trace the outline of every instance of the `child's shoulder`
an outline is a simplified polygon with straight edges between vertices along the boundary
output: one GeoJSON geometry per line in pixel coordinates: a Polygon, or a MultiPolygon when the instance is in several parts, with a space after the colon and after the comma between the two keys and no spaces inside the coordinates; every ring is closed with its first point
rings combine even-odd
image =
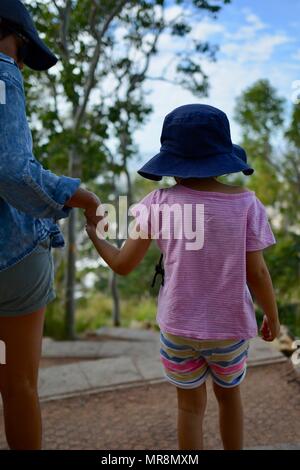
{"type": "Polygon", "coordinates": [[[147,194],[146,198],[158,199],[171,193],[172,191],[175,187],[175,184],[174,186],[164,187],[160,187],[153,190],[149,193],[147,194]]]}

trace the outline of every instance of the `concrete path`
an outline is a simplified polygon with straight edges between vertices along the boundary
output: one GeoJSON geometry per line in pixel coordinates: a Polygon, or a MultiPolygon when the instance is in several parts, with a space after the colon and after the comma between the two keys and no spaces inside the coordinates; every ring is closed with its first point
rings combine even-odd
{"type": "MultiPolygon", "coordinates": [[[[43,341],[43,357],[50,359],[68,358],[74,359],[74,363],[43,368],[40,372],[40,396],[42,400],[50,400],[96,392],[135,385],[139,383],[163,381],[164,377],[159,357],[159,333],[150,331],[116,328],[104,328],[97,331],[97,341],[57,342],[47,338],[43,341]]],[[[248,363],[249,367],[283,362],[287,360],[272,344],[264,342],[259,337],[251,341],[248,363]]]]}
{"type": "MultiPolygon", "coordinates": [[[[86,395],[79,394],[74,397],[62,400],[47,400],[42,403],[42,410],[44,433],[44,449],[55,450],[116,450],[120,451],[133,450],[177,450],[176,416],[177,398],[174,387],[165,382],[149,385],[148,381],[135,386],[114,388],[108,391],[86,395]]],[[[299,421],[300,405],[299,382],[294,378],[290,360],[282,363],[249,368],[246,380],[242,386],[245,422],[245,447],[249,449],[262,448],[267,450],[276,449],[295,449],[300,447],[300,434],[299,421]]],[[[222,449],[222,444],[220,438],[218,408],[212,388],[212,382],[209,378],[207,385],[207,407],[204,420],[204,443],[206,449],[222,449]]],[[[0,413],[0,449],[7,447],[4,435],[4,424],[0,413]]]]}

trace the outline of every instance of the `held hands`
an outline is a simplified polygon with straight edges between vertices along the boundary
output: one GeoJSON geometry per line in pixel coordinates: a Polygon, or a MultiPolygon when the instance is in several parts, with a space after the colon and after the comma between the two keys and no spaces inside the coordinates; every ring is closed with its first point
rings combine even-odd
{"type": "MultiPolygon", "coordinates": [[[[99,207],[101,206],[101,202],[97,195],[83,188],[79,188],[73,196],[66,202],[65,207],[75,207],[83,209],[85,216],[87,220],[86,230],[90,237],[97,237],[96,230],[99,223],[105,218],[106,214],[102,212],[103,215],[99,215],[99,207]]],[[[108,229],[108,225],[107,224],[104,228],[105,233],[108,229]]]]}
{"type": "Polygon", "coordinates": [[[99,214],[99,207],[101,206],[101,202],[99,198],[94,194],[90,192],[90,197],[84,211],[84,214],[86,218],[87,223],[86,224],[86,229],[87,233],[92,240],[96,238],[97,238],[97,234],[96,230],[98,225],[104,217],[102,216],[96,215],[99,214]]]}
{"type": "MultiPolygon", "coordinates": [[[[87,210],[84,212],[86,219],[86,223],[85,228],[87,233],[91,239],[96,238],[97,238],[97,226],[99,230],[99,223],[104,219],[105,219],[108,213],[107,211],[104,212],[104,216],[96,216],[96,220],[93,214],[87,210]]],[[[102,226],[102,227],[101,227],[103,231],[101,235],[102,235],[104,239],[104,232],[108,232],[108,224],[107,224],[103,227],[103,223],[102,226]]]]}
{"type": "Polygon", "coordinates": [[[98,208],[101,204],[100,200],[96,195],[92,194],[91,198],[88,204],[84,209],[84,214],[90,225],[94,226],[96,228],[97,224],[102,220],[102,217],[98,216],[97,217],[97,212],[98,208]]]}
{"type": "Polygon", "coordinates": [[[280,330],[280,325],[279,321],[270,322],[270,321],[265,314],[263,320],[263,322],[261,328],[262,339],[268,342],[272,341],[279,336],[280,330]]]}
{"type": "Polygon", "coordinates": [[[83,188],[79,188],[69,201],[67,201],[65,205],[68,207],[78,208],[83,209],[87,218],[89,219],[90,223],[96,226],[103,219],[97,215],[97,210],[101,203],[101,202],[97,195],[83,188]]]}

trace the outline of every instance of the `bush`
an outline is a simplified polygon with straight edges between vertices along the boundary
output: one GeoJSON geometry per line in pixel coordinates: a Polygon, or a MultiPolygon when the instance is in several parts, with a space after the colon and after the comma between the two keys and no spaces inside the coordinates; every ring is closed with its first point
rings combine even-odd
{"type": "Polygon", "coordinates": [[[95,330],[99,328],[104,326],[108,326],[112,325],[112,299],[100,293],[96,293],[90,297],[81,299],[78,301],[76,317],[76,329],[77,333],[81,333],[87,330],[95,330]]]}
{"type": "Polygon", "coordinates": [[[64,312],[64,308],[61,302],[57,299],[48,305],[45,319],[44,336],[52,337],[58,340],[64,339],[65,335],[64,312]]]}
{"type": "MultiPolygon", "coordinates": [[[[77,333],[82,333],[87,330],[95,330],[104,326],[112,326],[112,299],[107,295],[99,293],[95,293],[90,296],[79,299],[77,303],[76,324],[76,329],[77,333]]],[[[157,328],[156,323],[156,318],[157,300],[151,296],[147,295],[142,297],[132,297],[127,299],[121,300],[121,318],[122,326],[127,327],[132,326],[133,322],[137,322],[146,327],[157,328]]],[[[64,305],[58,300],[56,300],[48,306],[45,325],[45,335],[58,339],[63,339],[65,331],[64,326],[64,305]]],[[[300,303],[291,303],[289,304],[278,304],[280,320],[280,322],[288,327],[293,335],[300,337],[300,303]]],[[[257,307],[256,314],[258,324],[261,325],[263,315],[261,310],[257,307]]]]}
{"type": "MultiPolygon", "coordinates": [[[[112,307],[113,307],[111,298],[100,293],[97,293],[88,298],[81,299],[77,308],[76,327],[77,332],[81,333],[87,330],[94,330],[104,326],[112,326],[112,307]]],[[[155,326],[156,306],[156,300],[150,297],[145,297],[143,298],[133,298],[121,301],[121,316],[122,326],[129,328],[134,320],[155,326]]]]}

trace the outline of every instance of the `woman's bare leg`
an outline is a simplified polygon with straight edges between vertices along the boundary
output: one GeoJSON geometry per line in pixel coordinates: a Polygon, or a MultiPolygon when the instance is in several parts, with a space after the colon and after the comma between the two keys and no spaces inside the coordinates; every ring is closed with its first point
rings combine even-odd
{"type": "Polygon", "coordinates": [[[205,383],[196,389],[191,389],[189,390],[177,388],[178,408],[178,434],[179,450],[199,450],[203,449],[203,432],[202,428],[204,415],[207,401],[206,385],[205,383]]]}
{"type": "Polygon", "coordinates": [[[45,307],[37,312],[19,317],[0,317],[0,339],[6,344],[6,364],[0,366],[0,390],[3,401],[5,429],[8,444],[11,449],[18,450],[40,450],[42,443],[42,434],[41,415],[38,394],[38,371],[41,353],[45,307]]]}
{"type": "Polygon", "coordinates": [[[240,390],[239,386],[231,388],[225,388],[214,383],[214,391],[219,404],[219,412],[220,430],[224,448],[226,450],[239,450],[243,448],[243,410],[240,390]]]}

